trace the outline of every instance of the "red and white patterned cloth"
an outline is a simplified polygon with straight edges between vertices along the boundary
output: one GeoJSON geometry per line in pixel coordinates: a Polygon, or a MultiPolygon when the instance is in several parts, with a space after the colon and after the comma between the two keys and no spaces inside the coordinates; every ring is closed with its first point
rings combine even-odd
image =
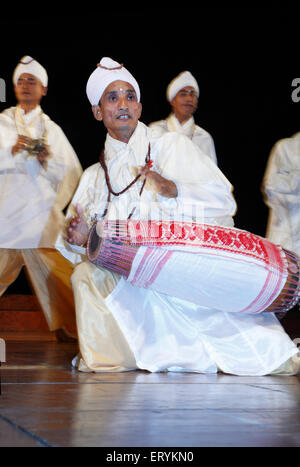
{"type": "MultiPolygon", "coordinates": [[[[124,259],[127,272],[123,274],[132,285],[146,288],[211,308],[231,312],[254,314],[266,311],[279,295],[285,285],[288,275],[288,263],[285,253],[280,247],[261,237],[242,230],[217,226],[184,222],[150,221],[133,221],[123,222],[109,221],[102,224],[102,233],[104,240],[98,256],[102,262],[105,256],[110,254],[108,249],[104,254],[103,246],[112,243],[113,248],[117,247],[117,260],[112,260],[112,256],[108,257],[110,263],[118,263],[118,271],[113,264],[99,264],[122,274],[120,267],[124,259]],[[130,255],[130,269],[128,269],[128,255],[130,255]]],[[[299,295],[299,285],[295,293],[299,295]]]]}

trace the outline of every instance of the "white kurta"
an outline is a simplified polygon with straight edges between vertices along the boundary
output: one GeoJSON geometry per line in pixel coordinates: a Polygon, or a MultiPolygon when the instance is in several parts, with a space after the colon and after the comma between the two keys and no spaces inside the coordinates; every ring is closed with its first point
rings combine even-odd
{"type": "Polygon", "coordinates": [[[38,105],[31,113],[21,115],[27,128],[22,128],[22,121],[15,120],[16,107],[8,108],[0,114],[0,247],[18,249],[44,247],[49,248],[53,247],[57,236],[64,222],[64,216],[62,211],[70,201],[77,186],[82,170],[80,163],[73,149],[60,127],[51,120],[46,114],[41,115],[41,109],[38,105]],[[11,150],[17,141],[18,131],[25,136],[29,136],[25,131],[30,131],[30,136],[34,139],[40,138],[44,130],[46,126],[48,143],[51,154],[46,171],[40,164],[35,157],[28,157],[28,152],[24,151],[12,156],[11,150]]]}
{"type": "MultiPolygon", "coordinates": [[[[81,371],[122,371],[140,368],[149,371],[178,370],[183,371],[216,372],[220,369],[225,372],[242,375],[261,375],[270,373],[288,361],[292,364],[281,371],[295,371],[291,357],[297,354],[297,348],[289,338],[273,313],[237,316],[232,313],[199,305],[150,290],[136,287],[117,274],[96,267],[85,259],[83,248],[81,256],[71,251],[72,247],[64,243],[61,235],[56,247],[70,260],[78,263],[72,277],[72,281],[75,298],[80,354],[74,362],[81,371]]],[[[212,161],[200,151],[187,137],[174,133],[167,133],[160,138],[151,140],[151,131],[140,122],[127,145],[108,136],[105,145],[106,160],[113,189],[119,192],[132,180],[132,166],[142,165],[150,140],[151,144],[151,157],[154,162],[154,169],[175,182],[179,192],[178,199],[165,199],[146,190],[142,193],[143,206],[139,202],[139,183],[118,198],[113,198],[109,213],[112,219],[117,212],[119,218],[126,218],[131,211],[133,205],[137,207],[132,219],[181,219],[184,211],[186,220],[193,218],[192,212],[201,213],[196,221],[229,226],[233,225],[232,217],[236,207],[231,191],[231,185],[212,161]],[[193,201],[196,207],[185,210],[193,201]],[[114,209],[118,201],[118,210],[114,209]]],[[[107,193],[103,171],[98,163],[85,170],[72,204],[81,203],[88,221],[95,213],[102,214],[106,203],[107,193]]]]}
{"type": "Polygon", "coordinates": [[[205,130],[199,126],[195,124],[194,118],[192,117],[181,125],[178,120],[174,114],[170,114],[168,118],[164,120],[161,120],[156,122],[152,122],[149,126],[153,131],[153,136],[159,137],[163,134],[167,132],[177,132],[185,135],[191,139],[199,148],[217,164],[217,159],[214,142],[212,136],[205,130]]]}
{"type": "Polygon", "coordinates": [[[293,137],[283,139],[277,142],[271,152],[267,166],[263,182],[263,189],[265,196],[265,200],[270,209],[266,236],[273,242],[278,244],[300,255],[300,152],[300,133],[296,133],[293,137]]]}
{"type": "Polygon", "coordinates": [[[0,284],[0,297],[13,282],[24,265],[34,291],[37,296],[50,330],[62,328],[74,335],[76,334],[74,302],[70,279],[73,268],[54,248],[56,238],[65,221],[63,210],[71,200],[82,173],[81,165],[72,147],[60,127],[43,114],[40,105],[26,115],[20,107],[11,107],[0,114],[0,284]],[[26,150],[13,156],[11,150],[16,143],[19,134],[35,139],[41,138],[45,131],[50,153],[47,168],[43,168],[35,157],[29,156],[26,150]]]}
{"type": "Polygon", "coordinates": [[[291,137],[281,140],[275,145],[271,152],[267,166],[263,182],[263,188],[266,203],[270,209],[266,236],[273,242],[278,244],[300,255],[300,132],[291,137]]]}

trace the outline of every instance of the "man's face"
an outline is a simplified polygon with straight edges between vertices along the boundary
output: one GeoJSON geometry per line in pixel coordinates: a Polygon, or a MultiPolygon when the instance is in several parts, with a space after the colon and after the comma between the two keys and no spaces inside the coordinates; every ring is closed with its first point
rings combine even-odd
{"type": "Polygon", "coordinates": [[[111,83],[105,90],[101,98],[99,106],[93,106],[94,117],[99,120],[102,120],[110,135],[114,138],[124,142],[128,142],[137,125],[139,119],[141,115],[142,105],[137,100],[137,96],[135,91],[131,84],[119,80],[111,83]]]}
{"type": "Polygon", "coordinates": [[[176,95],[171,102],[172,109],[177,118],[181,123],[188,119],[192,117],[197,108],[198,102],[197,92],[194,88],[190,86],[186,86],[179,91],[176,95]]]}
{"type": "Polygon", "coordinates": [[[16,97],[19,103],[29,104],[35,106],[39,104],[43,96],[47,94],[47,89],[42,84],[40,80],[33,75],[28,73],[22,73],[19,78],[17,84],[14,89],[16,97]]]}

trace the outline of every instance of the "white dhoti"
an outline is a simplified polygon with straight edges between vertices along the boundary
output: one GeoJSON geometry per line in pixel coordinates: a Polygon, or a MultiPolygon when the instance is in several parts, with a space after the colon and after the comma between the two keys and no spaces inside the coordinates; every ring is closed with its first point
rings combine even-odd
{"type": "Polygon", "coordinates": [[[76,336],[76,325],[74,301],[70,280],[71,275],[73,271],[73,265],[60,255],[56,250],[44,248],[42,249],[0,249],[0,296],[2,296],[7,288],[13,283],[19,274],[23,266],[26,268],[26,273],[37,297],[50,330],[53,331],[61,328],[71,335],[76,336]]]}
{"type": "Polygon", "coordinates": [[[99,268],[88,262],[84,262],[76,266],[72,279],[75,297],[80,353],[72,362],[80,371],[111,372],[140,369],[152,372],[163,371],[188,371],[206,373],[215,373],[219,371],[239,375],[292,374],[298,372],[297,348],[288,336],[273,313],[262,313],[258,315],[240,315],[200,306],[147,289],[135,287],[118,274],[99,268]]]}

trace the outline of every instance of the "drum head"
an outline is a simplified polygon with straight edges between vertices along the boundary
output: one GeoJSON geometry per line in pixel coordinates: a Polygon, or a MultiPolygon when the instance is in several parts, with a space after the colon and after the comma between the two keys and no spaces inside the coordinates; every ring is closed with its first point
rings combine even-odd
{"type": "Polygon", "coordinates": [[[92,262],[95,258],[97,258],[101,245],[102,241],[101,237],[98,236],[96,226],[97,228],[97,224],[95,223],[92,227],[89,234],[87,248],[87,255],[88,259],[92,262]]]}

